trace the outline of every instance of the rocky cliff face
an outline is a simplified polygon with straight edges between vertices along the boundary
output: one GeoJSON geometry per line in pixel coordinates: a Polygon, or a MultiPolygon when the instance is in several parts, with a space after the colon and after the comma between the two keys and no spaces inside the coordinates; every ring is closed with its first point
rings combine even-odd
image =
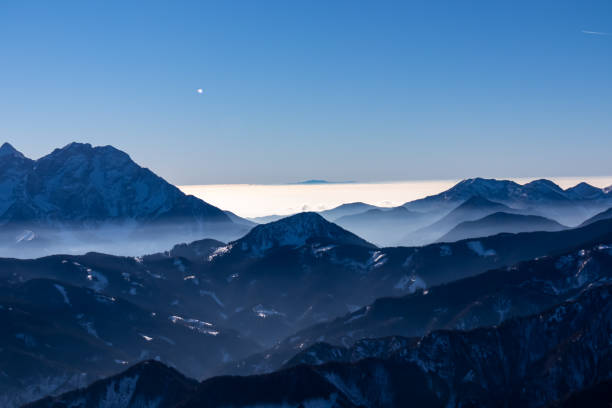
{"type": "Polygon", "coordinates": [[[232,222],[225,212],[193,196],[188,196],[149,170],[138,165],[125,153],[110,146],[94,147],[88,144],[72,143],[37,160],[29,160],[6,143],[0,149],[0,224],[4,227],[0,237],[3,248],[8,248],[7,255],[14,255],[24,251],[26,256],[38,256],[55,252],[69,252],[86,244],[100,252],[112,246],[114,253],[126,253],[120,248],[143,247],[140,252],[133,250],[132,254],[169,247],[170,243],[182,242],[205,237],[215,237],[223,239],[234,239],[249,231],[246,224],[232,222]],[[163,240],[159,245],[145,245],[163,240]]]}

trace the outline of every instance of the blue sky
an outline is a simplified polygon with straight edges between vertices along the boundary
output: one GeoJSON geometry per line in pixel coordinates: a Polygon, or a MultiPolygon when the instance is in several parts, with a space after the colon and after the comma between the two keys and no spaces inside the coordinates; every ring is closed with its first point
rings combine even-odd
{"type": "Polygon", "coordinates": [[[128,152],[134,159],[176,184],[290,182],[307,179],[378,181],[472,177],[592,176],[612,174],[612,74],[612,2],[608,1],[230,1],[98,1],[18,1],[0,1],[0,136],[31,157],[38,157],[71,141],[111,144],[128,152]]]}

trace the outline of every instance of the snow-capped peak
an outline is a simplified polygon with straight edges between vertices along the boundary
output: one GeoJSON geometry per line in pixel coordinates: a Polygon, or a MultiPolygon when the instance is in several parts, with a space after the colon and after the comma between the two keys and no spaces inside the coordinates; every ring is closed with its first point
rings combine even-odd
{"type": "MultiPolygon", "coordinates": [[[[8,196],[11,200],[0,206],[0,216],[3,208],[9,209],[18,196],[20,200],[19,205],[27,210],[24,217],[23,211],[18,212],[21,221],[35,222],[39,221],[55,225],[59,223],[91,223],[111,221],[127,222],[188,220],[191,225],[198,225],[208,222],[232,223],[221,210],[191,196],[185,195],[177,188],[131,160],[128,154],[111,146],[93,146],[88,143],[73,142],[31,163],[16,163],[8,162],[0,176],[14,179],[8,196]],[[28,190],[23,187],[28,179],[28,190]]],[[[0,157],[11,155],[24,157],[6,142],[0,149],[0,157]]],[[[10,214],[3,217],[9,218],[10,214]]]]}
{"type": "Polygon", "coordinates": [[[232,247],[242,251],[247,252],[254,256],[262,256],[268,249],[285,246],[299,247],[309,243],[328,243],[354,245],[373,247],[373,245],[337,225],[326,220],[318,214],[311,212],[303,212],[274,222],[257,226],[241,239],[232,243],[232,247]]]}

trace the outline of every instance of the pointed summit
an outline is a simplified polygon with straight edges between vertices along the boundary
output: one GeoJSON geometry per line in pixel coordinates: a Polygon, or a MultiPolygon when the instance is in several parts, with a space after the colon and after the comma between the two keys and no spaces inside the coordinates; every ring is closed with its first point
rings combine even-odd
{"type": "Polygon", "coordinates": [[[232,243],[233,246],[254,256],[261,256],[269,249],[286,246],[299,247],[309,243],[365,246],[375,248],[374,245],[335,224],[328,221],[318,214],[311,212],[303,212],[277,221],[255,227],[244,237],[232,243]]]}
{"type": "Polygon", "coordinates": [[[604,196],[605,194],[604,190],[593,186],[585,182],[581,182],[575,186],[567,189],[565,191],[571,198],[578,199],[595,199],[604,196]]]}
{"type": "Polygon", "coordinates": [[[25,157],[22,153],[15,149],[12,145],[7,142],[6,142],[0,146],[0,157],[10,156],[22,158],[26,158],[25,157]]]}

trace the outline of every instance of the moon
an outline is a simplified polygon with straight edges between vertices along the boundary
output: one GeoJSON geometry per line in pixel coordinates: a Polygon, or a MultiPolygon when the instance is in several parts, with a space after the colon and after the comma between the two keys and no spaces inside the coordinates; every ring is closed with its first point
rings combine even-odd
{"type": "Polygon", "coordinates": [[[195,91],[199,94],[203,94],[203,89],[201,88],[199,88],[195,91]]]}

